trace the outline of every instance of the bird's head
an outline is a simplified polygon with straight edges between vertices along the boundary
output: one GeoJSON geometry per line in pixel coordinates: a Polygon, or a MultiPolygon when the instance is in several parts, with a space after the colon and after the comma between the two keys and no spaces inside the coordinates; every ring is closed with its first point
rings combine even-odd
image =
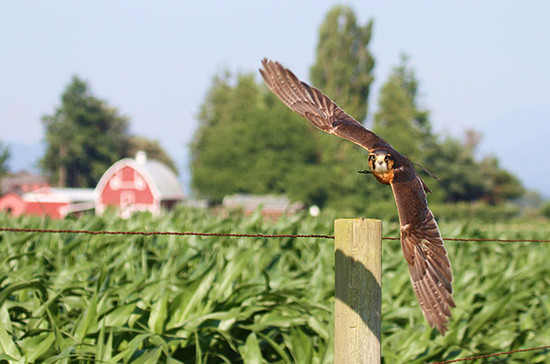
{"type": "Polygon", "coordinates": [[[378,174],[382,174],[387,173],[393,170],[395,161],[391,154],[384,150],[377,150],[370,153],[368,159],[369,167],[372,173],[378,174]]]}

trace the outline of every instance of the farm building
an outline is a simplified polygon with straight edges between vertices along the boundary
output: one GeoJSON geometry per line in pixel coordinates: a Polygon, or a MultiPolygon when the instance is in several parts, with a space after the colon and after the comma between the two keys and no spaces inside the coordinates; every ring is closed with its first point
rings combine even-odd
{"type": "Polygon", "coordinates": [[[21,197],[24,204],[24,214],[29,215],[48,216],[52,218],[63,218],[69,213],[92,209],[94,205],[94,201],[93,196],[94,190],[86,188],[54,188],[49,186],[37,189],[30,192],[24,193],[21,197]]]}
{"type": "Polygon", "coordinates": [[[5,177],[1,179],[0,186],[0,191],[3,193],[13,192],[19,194],[32,191],[42,187],[46,187],[49,186],[47,180],[44,176],[36,175],[32,173],[25,171],[21,171],[9,176],[5,177]]]}
{"type": "Polygon", "coordinates": [[[293,214],[304,209],[305,208],[303,204],[298,202],[292,203],[286,196],[265,195],[261,196],[244,194],[235,194],[224,197],[222,202],[222,206],[227,209],[239,209],[243,211],[245,215],[250,215],[259,209],[260,213],[264,216],[276,219],[283,215],[293,214]]]}
{"type": "Polygon", "coordinates": [[[133,211],[149,211],[154,214],[160,212],[161,208],[170,208],[176,203],[182,200],[184,196],[182,189],[175,173],[163,163],[155,160],[149,160],[144,152],[138,152],[135,159],[129,158],[122,159],[111,166],[101,178],[95,190],[95,208],[97,213],[101,214],[108,206],[113,206],[119,209],[122,217],[129,217],[133,211]]]}
{"type": "Polygon", "coordinates": [[[25,203],[22,198],[21,194],[14,192],[10,192],[3,194],[0,198],[0,211],[4,211],[9,214],[15,217],[22,215],[25,211],[25,203]]]}
{"type": "Polygon", "coordinates": [[[26,171],[22,171],[3,178],[0,182],[0,190],[2,194],[0,197],[0,211],[4,211],[16,217],[25,214],[26,207],[26,203],[23,198],[23,194],[41,188],[50,186],[44,176],[36,175],[26,171]]]}

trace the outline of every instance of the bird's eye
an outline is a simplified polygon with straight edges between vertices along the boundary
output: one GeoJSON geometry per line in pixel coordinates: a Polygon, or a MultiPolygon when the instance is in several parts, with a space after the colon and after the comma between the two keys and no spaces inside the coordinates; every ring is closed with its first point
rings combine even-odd
{"type": "Polygon", "coordinates": [[[375,159],[375,155],[371,154],[371,156],[370,154],[368,158],[369,160],[370,161],[371,161],[375,159]]]}
{"type": "Polygon", "coordinates": [[[392,158],[391,157],[388,153],[388,155],[386,155],[384,160],[387,162],[388,161],[392,158]]]}

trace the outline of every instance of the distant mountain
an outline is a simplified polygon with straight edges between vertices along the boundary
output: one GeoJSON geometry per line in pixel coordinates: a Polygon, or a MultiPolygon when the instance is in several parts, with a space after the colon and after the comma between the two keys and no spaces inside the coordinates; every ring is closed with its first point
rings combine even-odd
{"type": "Polygon", "coordinates": [[[16,172],[21,170],[25,170],[36,173],[40,173],[37,165],[39,160],[44,154],[46,148],[45,144],[41,142],[29,143],[24,143],[6,142],[10,150],[10,157],[8,164],[11,171],[16,172]]]}
{"type": "Polygon", "coordinates": [[[483,136],[479,150],[484,154],[490,154],[495,156],[499,159],[501,166],[516,175],[522,182],[526,188],[538,191],[546,198],[550,198],[550,107],[542,106],[519,110],[505,115],[485,125],[481,129],[483,136]]]}

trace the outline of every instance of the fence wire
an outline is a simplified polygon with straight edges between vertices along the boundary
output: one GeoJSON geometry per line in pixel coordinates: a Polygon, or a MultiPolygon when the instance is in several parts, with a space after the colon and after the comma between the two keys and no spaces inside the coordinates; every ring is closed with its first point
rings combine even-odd
{"type": "MultiPolygon", "coordinates": [[[[80,230],[58,229],[42,229],[20,228],[8,228],[0,227],[0,232],[21,232],[44,233],[78,234],[101,235],[141,235],[145,236],[160,235],[189,236],[213,236],[236,237],[265,238],[311,238],[334,239],[334,235],[308,234],[258,234],[236,233],[218,233],[196,232],[167,232],[153,231],[149,232],[143,231],[100,231],[80,230]]],[[[550,239],[509,239],[487,238],[444,238],[445,241],[468,242],[531,242],[550,243],[550,239]]],[[[383,240],[400,240],[400,237],[382,237],[383,240]]]]}

